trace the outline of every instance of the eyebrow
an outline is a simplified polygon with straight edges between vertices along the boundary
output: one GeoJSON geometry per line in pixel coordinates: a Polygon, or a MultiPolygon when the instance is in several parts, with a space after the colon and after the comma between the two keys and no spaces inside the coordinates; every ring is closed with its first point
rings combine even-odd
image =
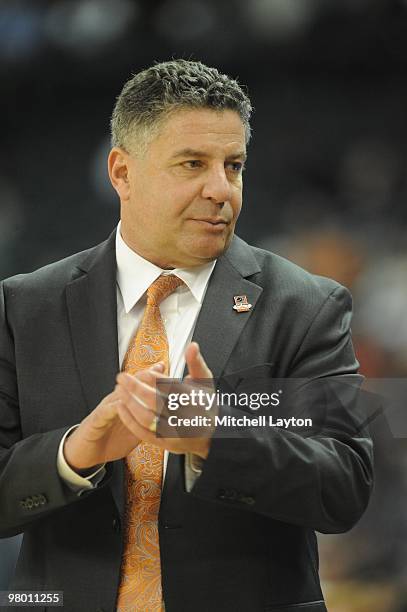
{"type": "MultiPolygon", "coordinates": [[[[203,151],[201,151],[189,148],[185,148],[176,152],[173,156],[174,158],[181,157],[209,157],[209,155],[203,151]]],[[[239,159],[243,159],[244,162],[247,158],[246,151],[240,151],[240,152],[227,156],[226,161],[229,161],[239,159]]]]}

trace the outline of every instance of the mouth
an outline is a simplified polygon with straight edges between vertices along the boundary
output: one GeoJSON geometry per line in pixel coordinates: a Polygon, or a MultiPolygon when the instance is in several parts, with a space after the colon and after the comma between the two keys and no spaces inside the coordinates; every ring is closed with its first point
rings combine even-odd
{"type": "Polygon", "coordinates": [[[229,226],[229,221],[222,218],[217,218],[207,217],[205,218],[196,218],[191,220],[196,222],[206,227],[215,231],[220,231],[224,229],[228,224],[229,226]]]}

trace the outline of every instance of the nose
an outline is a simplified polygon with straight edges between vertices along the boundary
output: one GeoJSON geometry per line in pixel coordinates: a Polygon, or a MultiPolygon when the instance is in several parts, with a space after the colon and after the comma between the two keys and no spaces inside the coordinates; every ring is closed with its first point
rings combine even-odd
{"type": "Polygon", "coordinates": [[[204,198],[212,200],[215,204],[220,204],[224,202],[230,201],[232,194],[232,187],[229,181],[223,166],[220,168],[214,168],[209,171],[208,172],[205,177],[205,183],[202,190],[202,195],[204,198]]]}

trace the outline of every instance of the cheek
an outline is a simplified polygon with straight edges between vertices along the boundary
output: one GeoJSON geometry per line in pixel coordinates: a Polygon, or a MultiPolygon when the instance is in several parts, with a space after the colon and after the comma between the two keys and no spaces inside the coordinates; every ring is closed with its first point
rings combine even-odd
{"type": "Polygon", "coordinates": [[[233,198],[231,203],[233,211],[233,214],[234,216],[236,220],[239,215],[242,207],[242,193],[240,190],[239,193],[236,193],[233,198]]]}
{"type": "Polygon", "coordinates": [[[140,223],[146,225],[153,219],[157,219],[162,216],[166,216],[166,212],[168,207],[167,202],[167,194],[163,191],[157,188],[155,184],[147,180],[139,180],[134,183],[132,193],[133,209],[133,213],[140,223]]]}
{"type": "Polygon", "coordinates": [[[174,219],[182,217],[189,209],[194,207],[194,203],[199,201],[199,190],[192,185],[183,185],[182,187],[178,186],[174,188],[168,187],[165,196],[165,200],[168,211],[168,216],[174,219]]]}

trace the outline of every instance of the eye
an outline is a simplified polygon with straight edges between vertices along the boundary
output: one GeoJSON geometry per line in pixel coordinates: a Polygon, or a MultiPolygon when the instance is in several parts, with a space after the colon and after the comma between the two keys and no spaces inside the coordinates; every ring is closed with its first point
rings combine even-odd
{"type": "Polygon", "coordinates": [[[227,162],[227,167],[233,172],[237,174],[240,174],[244,169],[245,168],[244,163],[240,162],[229,162],[228,164],[227,162]]]}
{"type": "Polygon", "coordinates": [[[194,169],[199,168],[202,166],[202,162],[199,160],[188,160],[184,162],[183,161],[182,165],[187,168],[190,169],[194,169]]]}

